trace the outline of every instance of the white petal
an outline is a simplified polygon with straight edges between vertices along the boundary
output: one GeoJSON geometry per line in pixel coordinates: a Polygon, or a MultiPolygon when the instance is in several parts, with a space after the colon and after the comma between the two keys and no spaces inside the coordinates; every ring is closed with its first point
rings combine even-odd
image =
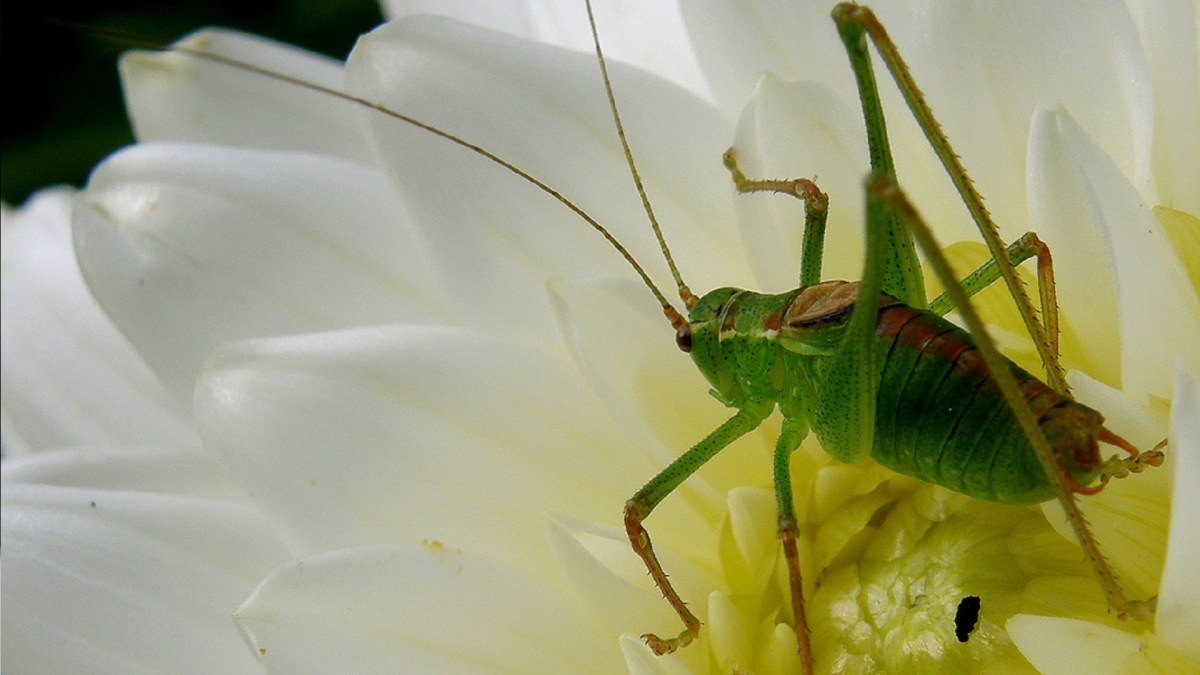
{"type": "MultiPolygon", "coordinates": [[[[631,547],[623,531],[616,527],[605,530],[573,520],[552,519],[547,529],[551,547],[560,566],[575,590],[598,621],[616,632],[633,631],[674,630],[679,623],[678,617],[647,576],[645,567],[631,547]]],[[[714,575],[702,573],[678,555],[673,548],[662,546],[652,522],[648,524],[661,562],[670,573],[672,582],[684,597],[698,598],[720,581],[714,575]]],[[[702,617],[705,613],[703,607],[693,607],[702,617]]]]}
{"type": "Polygon", "coordinates": [[[1139,188],[1147,183],[1153,125],[1153,111],[1148,66],[1126,10],[1118,1],[1041,4],[974,2],[941,3],[924,0],[916,10],[921,16],[921,38],[910,52],[916,78],[1000,223],[1009,226],[1009,239],[1027,228],[1020,208],[1025,187],[1020,181],[1027,163],[1022,154],[1029,134],[1030,117],[1035,108],[1061,106],[1070,112],[1139,188]]]}
{"type": "MultiPolygon", "coordinates": [[[[1170,357],[1180,353],[1190,368],[1200,369],[1200,352],[1187,346],[1200,344],[1200,303],[1156,219],[1110,159],[1063,111],[1038,113],[1030,144],[1038,143],[1040,154],[1030,172],[1032,208],[1042,221],[1037,230],[1055,250],[1060,303],[1072,317],[1085,316],[1101,324],[1085,349],[1110,358],[1114,345],[1104,317],[1115,317],[1120,328],[1120,383],[1125,391],[1135,396],[1147,393],[1168,399],[1173,379],[1170,357]],[[1115,287],[1112,296],[1108,296],[1102,267],[1096,264],[1102,256],[1109,261],[1108,270],[1115,287]],[[1119,315],[1114,313],[1105,296],[1112,297],[1119,315]]],[[[1099,375],[1103,380],[1112,377],[1111,371],[1099,375]]],[[[1107,362],[1092,360],[1089,365],[1107,362]]]]}
{"type": "MultiPolygon", "coordinates": [[[[673,2],[638,3],[631,5],[620,0],[596,0],[593,4],[596,14],[597,25],[606,59],[634,64],[645,70],[674,81],[704,97],[708,89],[704,76],[695,60],[678,6],[673,2]]],[[[550,3],[509,0],[480,3],[469,0],[390,0],[384,4],[388,17],[392,20],[422,14],[435,14],[518,37],[592,54],[594,49],[584,5],[580,2],[550,3]]]]}
{"type": "Polygon", "coordinates": [[[1117,629],[1079,620],[1027,615],[1017,615],[1007,622],[1006,629],[1013,641],[1034,666],[1045,675],[1071,675],[1083,672],[1104,675],[1120,673],[1125,662],[1137,654],[1139,640],[1137,636],[1117,629]]]}
{"type": "Polygon", "coordinates": [[[1121,384],[1120,354],[1115,291],[1110,266],[1098,264],[1107,258],[1094,219],[1097,214],[1088,213],[1089,202],[1078,177],[1079,167],[1073,162],[1057,129],[1055,113],[1040,109],[1034,117],[1029,136],[1028,168],[1029,218],[1033,228],[1050,247],[1054,255],[1058,299],[1065,323],[1086,322],[1089,328],[1081,341],[1082,354],[1068,356],[1082,363],[1091,375],[1114,386],[1121,384]]]}
{"type": "Polygon", "coordinates": [[[7,457],[45,449],[91,444],[185,443],[195,441],[187,422],[187,411],[170,399],[166,391],[93,300],[79,274],[71,244],[69,225],[72,191],[41,192],[19,211],[3,207],[1,223],[4,279],[0,287],[2,362],[3,448],[7,457]]]}
{"type": "Polygon", "coordinates": [[[760,594],[775,572],[776,557],[780,547],[777,530],[776,505],[773,491],[763,488],[740,488],[730,491],[728,499],[729,506],[728,521],[740,558],[742,570],[726,570],[726,576],[730,581],[746,583],[746,587],[736,587],[732,591],[747,594],[760,594]]]}
{"type": "MultiPolygon", "coordinates": [[[[598,280],[553,286],[567,339],[586,374],[611,410],[652,453],[645,468],[635,467],[647,479],[729,418],[733,413],[706,393],[710,388],[689,358],[674,346],[669,326],[661,314],[640,298],[646,294],[633,283],[598,280]]],[[[712,523],[724,509],[725,493],[736,486],[770,484],[770,449],[774,442],[765,425],[762,430],[732,444],[681,486],[683,499],[695,502],[693,508],[708,515],[712,523]]],[[[700,544],[700,532],[689,532],[690,545],[700,544]]],[[[668,509],[674,500],[668,499],[663,503],[668,509]]]]}
{"type": "Polygon", "coordinates": [[[775,622],[775,616],[759,617],[745,607],[740,607],[734,602],[745,598],[734,598],[719,592],[714,592],[709,595],[710,624],[713,658],[719,666],[720,672],[797,673],[801,671],[794,630],[789,625],[775,622]],[[763,625],[773,625],[774,629],[767,633],[763,625]]]}
{"type": "MultiPolygon", "coordinates": [[[[769,73],[763,77],[738,122],[734,143],[742,171],[750,178],[813,178],[829,197],[830,209],[822,278],[862,278],[863,189],[861,183],[868,170],[865,139],[857,111],[846,106],[833,92],[812,83],[785,83],[769,73]]],[[[777,292],[797,286],[804,220],[802,201],[773,193],[734,196],[744,240],[755,266],[762,289],[777,292]]]]}
{"type": "MultiPolygon", "coordinates": [[[[1172,508],[1171,480],[1176,470],[1169,465],[1109,483],[1100,494],[1081,499],[1080,504],[1096,538],[1115,570],[1126,592],[1135,599],[1145,599],[1156,595],[1160,583],[1164,551],[1168,551],[1167,528],[1172,508]]],[[[1165,437],[1165,420],[1146,404],[1128,395],[1078,373],[1072,373],[1069,381],[1078,400],[1105,415],[1105,426],[1140,448],[1149,449],[1165,437]]],[[[1069,541],[1077,541],[1057,501],[1043,503],[1048,522],[1069,541]]]]}
{"type": "Polygon", "coordinates": [[[757,0],[753,2],[729,2],[725,0],[680,2],[690,38],[720,107],[730,118],[739,115],[756,82],[766,71],[785,79],[810,80],[831,87],[844,102],[857,101],[852,77],[834,24],[829,15],[832,3],[821,2],[785,3],[774,0],[757,0]]]}
{"type": "MultiPolygon", "coordinates": [[[[230,614],[263,574],[288,556],[256,510],[243,502],[91,487],[53,487],[8,481],[11,464],[6,462],[3,494],[4,662],[6,670],[25,672],[117,672],[172,673],[253,672],[257,669],[230,623],[230,614]]],[[[195,481],[183,476],[167,478],[168,484],[195,481]]]]}
{"type": "Polygon", "coordinates": [[[438,539],[450,546],[467,546],[544,576],[556,568],[546,550],[541,514],[553,511],[596,522],[619,523],[621,505],[637,486],[638,475],[628,471],[634,446],[598,408],[565,357],[497,337],[431,327],[391,327],[237,344],[217,354],[202,373],[196,396],[197,419],[206,442],[219,452],[286,532],[298,550],[311,553],[346,546],[438,539]]]}
{"type": "MultiPolygon", "coordinates": [[[[647,266],[661,258],[630,181],[591,57],[525,42],[434,17],[420,17],[386,25],[362,40],[348,64],[347,81],[352,90],[416,116],[482,146],[559,189],[608,227],[647,266]]],[[[547,277],[574,278],[597,275],[633,277],[629,267],[585,224],[562,205],[502,169],[447,142],[389,119],[371,116],[379,153],[422,226],[437,268],[447,270],[457,306],[484,326],[518,326],[523,333],[558,338],[543,290],[547,277]]],[[[685,262],[690,283],[699,288],[747,276],[738,257],[726,197],[728,180],[719,163],[729,129],[710,107],[663,81],[614,63],[612,75],[631,142],[648,189],[678,260],[685,262]]]]}
{"type": "Polygon", "coordinates": [[[551,586],[470,552],[429,542],[424,546],[345,550],[282,566],[267,578],[234,616],[247,642],[271,671],[292,673],[503,672],[613,672],[620,662],[610,636],[600,632],[579,604],[551,586]]]}
{"type": "Polygon", "coordinates": [[[178,497],[187,496],[236,502],[245,501],[245,494],[221,468],[195,448],[152,447],[111,449],[101,446],[71,450],[60,450],[5,463],[3,477],[5,483],[31,484],[100,491],[162,493],[178,497]]]}
{"type": "Polygon", "coordinates": [[[1194,188],[1200,183],[1200,132],[1195,121],[1200,118],[1200,17],[1195,3],[1166,1],[1150,2],[1127,2],[1141,33],[1141,47],[1148,57],[1153,81],[1155,106],[1153,170],[1155,174],[1157,192],[1161,203],[1194,214],[1200,213],[1200,192],[1194,188]]]}
{"type": "MultiPolygon", "coordinates": [[[[533,41],[541,41],[553,44],[570,27],[561,25],[570,21],[586,20],[582,7],[567,7],[565,3],[548,5],[520,0],[499,0],[484,4],[451,0],[388,0],[384,8],[390,21],[423,14],[430,14],[452,18],[458,21],[533,41]]],[[[580,30],[585,33],[587,29],[585,24],[580,30]]]]}
{"type": "Polygon", "coordinates": [[[1195,487],[1195,478],[1200,473],[1200,384],[1195,376],[1180,368],[1178,372],[1172,416],[1169,446],[1167,450],[1174,465],[1175,488],[1173,494],[1171,525],[1155,624],[1156,631],[1163,641],[1193,659],[1200,660],[1200,586],[1196,582],[1196,570],[1200,555],[1200,530],[1195,526],[1200,520],[1200,498],[1195,487]]]}
{"type": "MultiPolygon", "coordinates": [[[[329,95],[271,79],[262,75],[180,53],[162,52],[132,52],[122,59],[121,68],[127,108],[140,142],[165,140],[206,142],[227,145],[317,153],[364,162],[371,162],[353,105],[329,95]]],[[[331,59],[267,40],[230,31],[202,30],[181,43],[184,48],[216,54],[334,90],[341,89],[341,65],[331,59]]]]}
{"type": "Polygon", "coordinates": [[[377,172],[331,158],[192,145],[140,145],[109,160],[96,171],[76,211],[76,245],[83,272],[98,300],[179,396],[190,395],[195,370],[213,348],[233,339],[450,315],[436,302],[433,284],[392,190],[377,172]]]}

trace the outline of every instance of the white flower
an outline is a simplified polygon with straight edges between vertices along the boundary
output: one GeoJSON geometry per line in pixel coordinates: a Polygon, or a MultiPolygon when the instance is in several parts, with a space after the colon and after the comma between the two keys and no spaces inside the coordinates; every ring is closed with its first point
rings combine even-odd
{"type": "MultiPolygon", "coordinates": [[[[669,574],[706,623],[699,642],[669,657],[652,657],[636,634],[678,628],[623,536],[619,508],[646,479],[728,416],[672,341],[658,309],[618,256],[564,207],[510,174],[454,145],[331,97],[177,54],[129,57],[122,68],[140,144],[106,161],[74,201],[74,250],[98,314],[68,264],[63,193],[4,216],[4,653],[12,670],[359,672],[429,671],[795,670],[795,652],[769,488],[773,421],[707,465],[646,521],[669,574]],[[59,227],[50,244],[38,244],[42,227],[59,227]]],[[[979,503],[866,464],[835,466],[810,440],[793,461],[814,644],[820,669],[980,669],[982,661],[1043,669],[1177,667],[1199,658],[1200,604],[1189,584],[1200,544],[1184,524],[1200,507],[1171,481],[1195,474],[1200,438],[1200,318],[1196,180],[1200,173],[1197,81],[1171,64],[1196,62],[1195,27],[1164,2],[1132,15],[1120,5],[1016,8],[937,3],[880,12],[1009,239],[1032,228],[1053,246],[1074,390],[1142,448],[1170,434],[1167,467],[1118,482],[1085,503],[1102,545],[1133,596],[1161,595],[1154,622],[1117,624],[1075,546],[1038,511],[979,503]],[[981,622],[965,645],[953,639],[953,614],[963,594],[982,597],[981,622]]],[[[732,141],[751,176],[815,176],[832,198],[826,277],[861,275],[861,186],[866,154],[852,80],[825,5],[733,8],[689,2],[681,15],[599,12],[610,54],[665,73],[673,82],[611,63],[615,90],[647,185],[687,279],[696,291],[729,284],[767,291],[795,286],[799,205],[767,196],[734,197],[719,157],[732,141]]],[[[476,142],[560,189],[612,230],[662,280],[658,255],[624,168],[578,9],[570,16],[516,2],[498,15],[510,37],[431,16],[402,19],[366,37],[345,67],[230,33],[200,33],[189,44],[365,96],[476,142]]],[[[882,81],[902,184],[946,243],[974,238],[967,218],[887,81],[882,81]]],[[[1021,353],[1014,323],[983,300],[1005,343],[1021,353]]],[[[955,244],[955,257],[979,259],[975,246],[955,244]]]]}

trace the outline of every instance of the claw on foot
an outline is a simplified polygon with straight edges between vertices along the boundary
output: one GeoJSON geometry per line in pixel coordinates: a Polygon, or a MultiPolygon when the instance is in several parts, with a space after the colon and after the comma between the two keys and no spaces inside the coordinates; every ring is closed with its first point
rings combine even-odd
{"type": "Polygon", "coordinates": [[[697,631],[685,630],[676,637],[669,639],[661,638],[654,634],[648,633],[642,635],[641,637],[656,655],[659,656],[672,653],[678,649],[686,646],[692,642],[697,636],[697,631]]]}
{"type": "Polygon", "coordinates": [[[1157,597],[1144,601],[1128,601],[1119,611],[1117,616],[1120,621],[1125,621],[1129,620],[1142,621],[1149,620],[1155,613],[1157,597]]]}

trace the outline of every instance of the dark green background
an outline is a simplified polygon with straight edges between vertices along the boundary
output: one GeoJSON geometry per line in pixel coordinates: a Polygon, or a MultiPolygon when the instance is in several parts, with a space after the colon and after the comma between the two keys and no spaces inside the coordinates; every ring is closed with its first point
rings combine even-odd
{"type": "Polygon", "coordinates": [[[203,26],[222,25],[260,34],[340,58],[346,55],[358,36],[383,20],[377,5],[370,0],[213,0],[192,2],[104,1],[83,5],[23,1],[5,2],[0,27],[0,84],[3,88],[4,133],[0,164],[0,197],[11,206],[21,204],[32,191],[54,184],[82,185],[92,167],[114,150],[133,141],[124,113],[116,68],[116,58],[126,47],[55,23],[55,19],[73,24],[109,28],[167,42],[203,26]],[[61,12],[50,17],[46,11],[61,12]]]}

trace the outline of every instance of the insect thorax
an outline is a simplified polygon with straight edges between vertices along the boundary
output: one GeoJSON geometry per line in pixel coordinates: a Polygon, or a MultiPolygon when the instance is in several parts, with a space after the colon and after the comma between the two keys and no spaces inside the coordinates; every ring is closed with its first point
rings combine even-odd
{"type": "Polygon", "coordinates": [[[762,294],[735,288],[721,288],[705,294],[689,313],[690,353],[696,365],[714,387],[714,395],[729,406],[742,407],[748,402],[776,402],[788,407],[803,400],[803,392],[811,388],[809,381],[814,357],[828,354],[841,338],[858,290],[858,282],[831,281],[779,294],[762,294]]]}

